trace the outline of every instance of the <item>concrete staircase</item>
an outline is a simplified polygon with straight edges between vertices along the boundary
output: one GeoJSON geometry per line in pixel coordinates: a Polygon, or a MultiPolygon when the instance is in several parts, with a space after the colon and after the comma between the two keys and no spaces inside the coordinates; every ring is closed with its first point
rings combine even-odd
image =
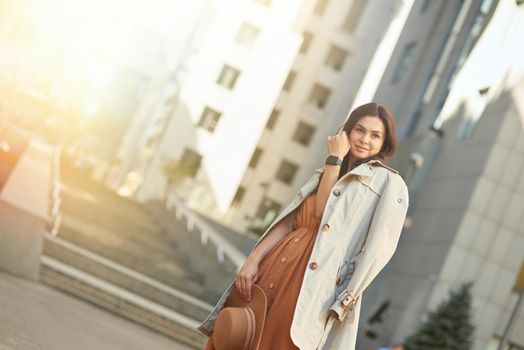
{"type": "Polygon", "coordinates": [[[202,348],[206,338],[195,329],[211,310],[212,306],[194,297],[120,265],[59,238],[48,236],[45,240],[40,273],[41,282],[88,301],[185,343],[196,348],[202,348]]]}
{"type": "Polygon", "coordinates": [[[199,235],[195,235],[185,227],[185,223],[175,218],[160,207],[148,207],[117,195],[102,186],[86,180],[84,176],[68,171],[63,177],[62,210],[62,224],[57,236],[47,235],[44,242],[40,273],[41,282],[90,302],[201,350],[207,338],[195,329],[209,313],[229,281],[234,275],[234,268],[228,263],[218,264],[209,247],[202,246],[199,235]]]}

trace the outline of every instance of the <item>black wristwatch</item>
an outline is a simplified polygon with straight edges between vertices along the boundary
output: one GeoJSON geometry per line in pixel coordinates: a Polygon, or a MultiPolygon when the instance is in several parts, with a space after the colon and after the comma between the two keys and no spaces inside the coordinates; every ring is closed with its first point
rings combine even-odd
{"type": "Polygon", "coordinates": [[[326,159],[325,164],[330,165],[334,165],[338,166],[342,164],[342,159],[337,156],[331,155],[329,155],[326,159]]]}

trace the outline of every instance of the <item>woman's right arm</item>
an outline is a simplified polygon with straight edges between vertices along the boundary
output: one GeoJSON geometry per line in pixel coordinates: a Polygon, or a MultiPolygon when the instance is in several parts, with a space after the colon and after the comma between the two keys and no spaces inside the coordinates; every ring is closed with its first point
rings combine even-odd
{"type": "Polygon", "coordinates": [[[241,269],[237,274],[236,279],[236,284],[237,288],[246,301],[251,301],[251,287],[258,279],[258,267],[263,258],[293,229],[296,211],[293,211],[275,225],[255,248],[249,256],[241,269]]]}

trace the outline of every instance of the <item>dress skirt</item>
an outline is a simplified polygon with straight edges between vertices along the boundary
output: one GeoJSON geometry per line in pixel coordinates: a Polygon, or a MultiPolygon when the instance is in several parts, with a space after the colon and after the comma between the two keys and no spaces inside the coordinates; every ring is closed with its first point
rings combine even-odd
{"type": "MultiPolygon", "coordinates": [[[[298,349],[292,341],[290,335],[290,331],[296,304],[305,272],[316,238],[321,219],[316,217],[316,193],[312,192],[297,209],[293,229],[274,247],[268,253],[259,264],[257,285],[263,289],[268,299],[268,307],[265,325],[262,334],[259,350],[290,349],[298,349]]],[[[210,350],[214,349],[211,335],[208,340],[205,349],[210,350]]]]}

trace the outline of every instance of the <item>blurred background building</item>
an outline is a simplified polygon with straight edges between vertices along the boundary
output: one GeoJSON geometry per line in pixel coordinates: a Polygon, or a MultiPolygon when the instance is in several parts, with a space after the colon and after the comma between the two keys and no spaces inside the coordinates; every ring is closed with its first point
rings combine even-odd
{"type": "MultiPolygon", "coordinates": [[[[325,138],[343,122],[356,98],[369,100],[373,93],[409,11],[413,1],[367,1],[349,2],[319,1],[298,1],[284,4],[274,1],[234,1],[208,7],[201,15],[188,41],[187,54],[174,71],[172,83],[163,100],[146,110],[155,118],[148,118],[148,127],[138,123],[127,133],[135,135],[137,147],[123,146],[124,159],[133,158],[123,170],[132,186],[135,178],[140,183],[136,195],[139,201],[166,196],[166,164],[173,160],[189,168],[189,175],[179,186],[178,195],[183,196],[188,206],[240,230],[267,225],[286,201],[293,197],[296,188],[320,164],[325,152],[325,138]]],[[[119,185],[126,181],[121,176],[119,185]]]]}
{"type": "Polygon", "coordinates": [[[234,195],[242,173],[248,162],[278,93],[300,44],[300,36],[293,30],[298,19],[308,15],[300,0],[278,4],[264,1],[234,1],[210,3],[200,15],[187,43],[187,53],[173,73],[173,85],[167,102],[157,107],[160,111],[152,124],[145,128],[144,143],[138,153],[139,159],[134,171],[144,178],[136,195],[140,200],[165,197],[167,176],[163,170],[167,162],[174,161],[187,168],[186,191],[183,196],[190,207],[211,214],[224,213],[234,195]]]}
{"type": "MultiPolygon", "coordinates": [[[[360,340],[364,349],[394,340],[401,341],[415,329],[428,310],[435,308],[451,289],[466,281],[473,281],[475,337],[475,349],[495,349],[517,301],[517,295],[511,291],[524,257],[524,224],[522,216],[524,205],[524,113],[522,107],[524,52],[518,43],[523,33],[524,10],[521,2],[484,0],[451,2],[423,1],[415,3],[374,99],[388,105],[396,117],[400,139],[395,161],[410,188],[410,208],[408,221],[397,251],[389,265],[364,299],[364,320],[386,303],[390,303],[380,321],[362,328],[360,340]],[[375,335],[374,341],[365,335],[375,335]]],[[[520,310],[511,336],[512,349],[521,349],[524,344],[523,333],[516,329],[524,329],[524,312],[520,310]]]]}

